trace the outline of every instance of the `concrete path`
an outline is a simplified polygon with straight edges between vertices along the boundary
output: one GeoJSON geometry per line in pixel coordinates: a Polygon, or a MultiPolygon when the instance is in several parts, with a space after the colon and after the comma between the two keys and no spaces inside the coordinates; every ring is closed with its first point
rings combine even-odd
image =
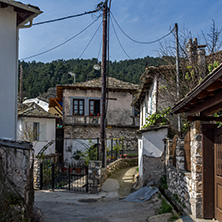
{"type": "Polygon", "coordinates": [[[119,170],[114,174],[106,180],[102,187],[102,191],[105,192],[107,192],[107,197],[117,197],[122,198],[127,196],[132,192],[132,188],[135,181],[134,180],[134,175],[138,174],[137,173],[136,168],[138,167],[130,167],[122,169],[119,170]]]}
{"type": "Polygon", "coordinates": [[[148,217],[155,215],[161,204],[161,202],[157,196],[157,195],[150,200],[144,203],[136,203],[119,201],[121,198],[128,195],[131,191],[134,175],[136,172],[136,167],[132,168],[127,168],[119,171],[105,182],[102,189],[102,192],[96,195],[92,194],[78,194],[65,191],[57,191],[53,192],[47,191],[37,191],[35,194],[36,203],[43,213],[44,221],[49,222],[59,222],[63,221],[70,222],[146,222],[148,217]]]}
{"type": "MultiPolygon", "coordinates": [[[[121,199],[131,193],[131,191],[134,181],[134,176],[136,173],[136,166],[135,167],[122,169],[117,172],[111,177],[107,179],[102,188],[102,192],[98,194],[80,194],[64,191],[66,190],[56,190],[55,192],[49,191],[39,191],[35,192],[35,199],[37,207],[39,207],[43,213],[44,222],[122,222],[167,222],[172,217],[172,213],[157,215],[157,212],[161,205],[161,200],[159,199],[157,194],[150,200],[144,203],[123,202],[121,199]]],[[[175,221],[177,222],[205,222],[206,220],[198,220],[190,216],[183,216],[175,221]]],[[[207,222],[211,221],[212,220],[207,220],[207,222]]]]}

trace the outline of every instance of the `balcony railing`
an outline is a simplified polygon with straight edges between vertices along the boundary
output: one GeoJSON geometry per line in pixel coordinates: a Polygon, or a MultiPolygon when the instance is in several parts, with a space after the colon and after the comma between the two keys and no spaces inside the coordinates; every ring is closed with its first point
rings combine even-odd
{"type": "Polygon", "coordinates": [[[100,116],[79,116],[75,115],[73,116],[65,116],[64,121],[67,124],[86,125],[84,124],[91,125],[96,125],[100,124],[100,116]]]}

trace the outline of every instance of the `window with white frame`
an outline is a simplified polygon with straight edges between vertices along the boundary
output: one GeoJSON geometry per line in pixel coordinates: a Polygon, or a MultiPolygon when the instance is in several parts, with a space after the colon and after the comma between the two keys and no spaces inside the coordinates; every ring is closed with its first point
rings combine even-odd
{"type": "Polygon", "coordinates": [[[84,115],[85,106],[84,103],[84,99],[73,99],[73,115],[84,115]]]}

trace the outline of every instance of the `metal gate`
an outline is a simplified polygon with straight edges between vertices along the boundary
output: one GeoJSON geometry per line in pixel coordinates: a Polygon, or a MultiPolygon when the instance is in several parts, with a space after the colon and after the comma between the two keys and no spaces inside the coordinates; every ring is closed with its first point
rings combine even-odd
{"type": "Polygon", "coordinates": [[[53,189],[51,190],[60,189],[65,189],[69,191],[78,192],[88,192],[88,167],[81,163],[72,164],[67,167],[66,165],[66,167],[62,164],[58,164],[50,162],[50,161],[46,159],[44,160],[43,160],[40,166],[40,189],[53,189]]]}

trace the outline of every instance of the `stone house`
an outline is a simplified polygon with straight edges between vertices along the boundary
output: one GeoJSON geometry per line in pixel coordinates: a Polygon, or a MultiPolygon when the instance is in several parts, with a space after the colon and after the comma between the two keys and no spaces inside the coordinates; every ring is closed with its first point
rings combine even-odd
{"type": "Polygon", "coordinates": [[[17,1],[5,0],[0,0],[0,52],[0,65],[1,69],[0,72],[1,77],[0,88],[0,103],[4,105],[4,109],[0,109],[0,117],[1,115],[0,124],[1,125],[0,132],[0,137],[10,138],[16,140],[17,118],[17,101],[18,79],[18,51],[19,29],[31,27],[33,19],[37,16],[42,13],[37,6],[27,5],[17,1]],[[28,21],[30,24],[25,26],[28,21]]]}
{"type": "Polygon", "coordinates": [[[176,143],[175,150],[172,149],[171,141],[167,141],[167,173],[168,189],[172,195],[177,196],[178,200],[183,203],[186,207],[195,217],[208,219],[215,218],[221,222],[222,220],[222,169],[221,165],[222,159],[221,127],[219,127],[218,122],[222,121],[222,117],[218,117],[222,108],[222,83],[222,64],[204,78],[202,82],[193,89],[185,98],[181,100],[173,107],[172,111],[177,114],[184,113],[191,124],[190,131],[187,138],[177,138],[176,143]],[[186,169],[186,162],[190,162],[190,169],[186,169]],[[218,112],[218,116],[214,114],[218,112]]]}
{"type": "Polygon", "coordinates": [[[17,134],[18,132],[18,140],[22,140],[30,142],[32,142],[35,153],[35,155],[37,155],[41,149],[51,141],[53,141],[53,142],[48,148],[45,152],[45,154],[49,154],[57,152],[56,151],[56,121],[58,117],[50,113],[45,111],[45,110],[35,103],[34,102],[32,103],[20,104],[18,107],[18,121],[17,125],[18,129],[17,134]]]}
{"type": "MultiPolygon", "coordinates": [[[[51,106],[61,104],[63,111],[64,144],[64,161],[69,161],[70,158],[75,150],[80,149],[84,149],[89,143],[89,139],[93,142],[97,143],[97,141],[100,136],[100,124],[101,102],[101,84],[102,86],[101,78],[95,79],[89,81],[66,85],[57,85],[57,96],[50,105],[51,106]]],[[[137,149],[137,137],[136,132],[139,126],[139,118],[131,103],[138,87],[137,85],[128,82],[124,82],[114,78],[109,77],[107,80],[107,88],[108,90],[107,99],[106,130],[107,148],[110,144],[111,139],[123,137],[126,149],[131,150],[137,149]]]]}
{"type": "Polygon", "coordinates": [[[172,102],[166,99],[169,95],[162,91],[165,81],[163,77],[168,73],[172,72],[176,69],[172,66],[161,66],[159,67],[147,67],[145,71],[142,75],[140,79],[141,83],[137,94],[134,99],[132,104],[136,109],[140,111],[140,126],[138,143],[139,165],[139,170],[140,184],[145,185],[150,182],[154,182],[155,184],[159,184],[160,179],[162,175],[164,175],[164,140],[168,135],[168,125],[157,125],[148,127],[144,127],[147,117],[167,107],[172,105],[172,102]]]}

